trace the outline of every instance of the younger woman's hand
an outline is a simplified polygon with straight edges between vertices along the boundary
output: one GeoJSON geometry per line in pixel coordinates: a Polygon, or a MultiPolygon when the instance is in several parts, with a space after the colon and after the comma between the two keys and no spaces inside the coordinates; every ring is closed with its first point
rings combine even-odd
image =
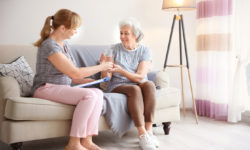
{"type": "Polygon", "coordinates": [[[122,73],[123,69],[120,65],[114,64],[113,67],[114,68],[110,71],[113,72],[122,73]]]}
{"type": "Polygon", "coordinates": [[[113,69],[114,63],[112,62],[104,62],[106,61],[102,62],[101,62],[100,66],[101,65],[103,69],[103,71],[111,71],[113,69]]]}

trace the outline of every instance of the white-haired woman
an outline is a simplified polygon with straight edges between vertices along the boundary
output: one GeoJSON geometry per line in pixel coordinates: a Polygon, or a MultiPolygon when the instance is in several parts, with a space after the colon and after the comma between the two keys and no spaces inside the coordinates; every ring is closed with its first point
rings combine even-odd
{"type": "MultiPolygon", "coordinates": [[[[152,133],[152,124],[154,115],[156,99],[155,98],[155,93],[156,91],[154,83],[150,81],[148,81],[147,76],[151,63],[152,59],[152,54],[149,48],[139,43],[142,40],[143,36],[139,22],[133,18],[129,18],[120,22],[120,37],[121,43],[116,44],[111,47],[115,64],[111,72],[102,72],[102,75],[112,77],[110,81],[107,86],[107,92],[111,92],[122,93],[127,96],[128,109],[134,123],[138,131],[139,137],[139,143],[140,147],[144,150],[154,150],[159,145],[152,133]]],[[[100,61],[104,61],[108,59],[103,53],[100,60],[100,61]]]]}

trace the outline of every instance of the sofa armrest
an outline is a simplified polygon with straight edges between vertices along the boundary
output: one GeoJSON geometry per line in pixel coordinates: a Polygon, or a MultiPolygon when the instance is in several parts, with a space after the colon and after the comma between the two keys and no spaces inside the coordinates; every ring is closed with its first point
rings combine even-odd
{"type": "Polygon", "coordinates": [[[20,88],[18,83],[14,78],[5,76],[0,76],[0,127],[1,129],[2,122],[4,119],[4,113],[5,109],[6,101],[7,98],[13,96],[18,96],[19,98],[20,94],[20,88]]]}
{"type": "Polygon", "coordinates": [[[156,86],[161,88],[165,88],[169,87],[169,76],[167,72],[165,71],[160,71],[158,72],[157,73],[155,79],[155,84],[156,86]]]}
{"type": "Polygon", "coordinates": [[[1,78],[0,76],[0,100],[7,99],[5,98],[12,97],[19,97],[20,95],[20,87],[18,83],[14,78],[6,76],[2,76],[1,78]]]}

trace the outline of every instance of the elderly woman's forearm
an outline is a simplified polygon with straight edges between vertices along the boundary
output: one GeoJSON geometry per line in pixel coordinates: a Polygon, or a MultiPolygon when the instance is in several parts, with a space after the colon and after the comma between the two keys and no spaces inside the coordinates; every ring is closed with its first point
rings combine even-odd
{"type": "Polygon", "coordinates": [[[137,83],[141,83],[145,76],[146,75],[136,73],[132,73],[125,70],[124,69],[121,73],[121,74],[130,80],[137,83]]]}

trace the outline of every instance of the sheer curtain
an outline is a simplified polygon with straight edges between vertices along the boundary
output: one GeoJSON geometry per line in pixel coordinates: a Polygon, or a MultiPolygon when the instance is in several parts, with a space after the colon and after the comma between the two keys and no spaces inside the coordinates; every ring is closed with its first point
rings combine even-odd
{"type": "Polygon", "coordinates": [[[250,23],[250,19],[247,17],[249,13],[249,7],[250,3],[249,0],[233,0],[233,4],[232,27],[232,40],[232,48],[236,56],[236,68],[234,73],[232,98],[230,102],[229,101],[228,117],[228,121],[231,122],[237,122],[241,120],[241,113],[245,111],[245,108],[247,104],[247,100],[248,102],[250,101],[250,97],[248,96],[247,83],[246,77],[247,77],[246,71],[247,65],[250,61],[250,42],[249,37],[250,33],[249,31],[250,23]]]}
{"type": "Polygon", "coordinates": [[[197,89],[196,94],[196,98],[197,110],[199,115],[214,118],[218,120],[225,120],[231,122],[237,122],[241,120],[241,115],[245,110],[246,105],[250,100],[247,89],[246,70],[247,64],[250,63],[250,46],[249,35],[250,19],[247,17],[250,3],[249,0],[197,0],[197,19],[198,23],[197,36],[197,55],[196,80],[197,89]]]}
{"type": "Polygon", "coordinates": [[[228,116],[228,112],[229,102],[232,102],[232,97],[233,77],[235,57],[233,57],[232,44],[232,34],[231,30],[232,26],[231,24],[232,18],[232,0],[197,0],[197,19],[198,23],[197,34],[197,56],[196,79],[196,83],[197,89],[195,98],[198,115],[203,116],[214,118],[218,120],[227,120],[228,116]]]}

